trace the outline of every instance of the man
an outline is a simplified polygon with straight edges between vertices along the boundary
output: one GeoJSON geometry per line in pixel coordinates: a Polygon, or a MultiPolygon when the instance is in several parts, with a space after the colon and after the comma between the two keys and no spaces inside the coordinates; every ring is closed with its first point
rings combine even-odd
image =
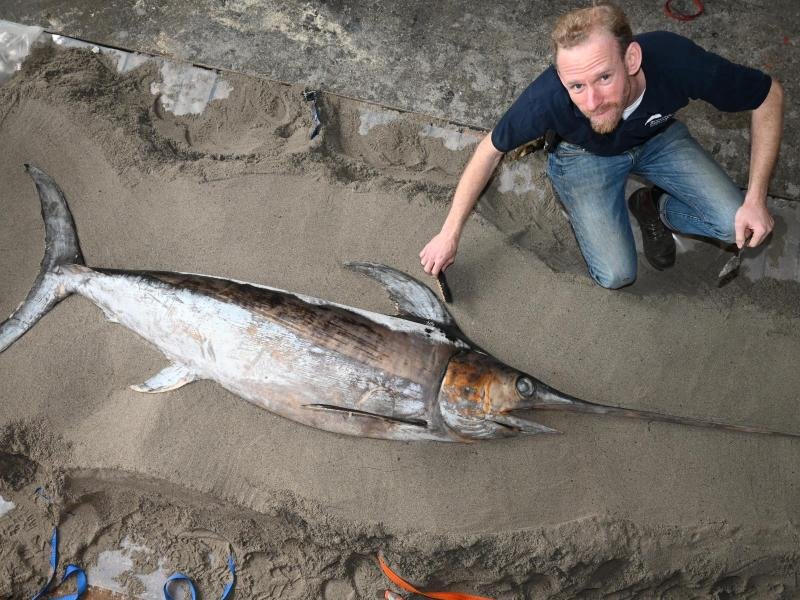
{"type": "Polygon", "coordinates": [[[504,153],[554,130],[562,141],[548,159],[548,174],[567,213],[592,278],[603,287],[616,289],[634,282],[637,270],[636,250],[624,194],[628,174],[639,174],[655,186],[634,192],[627,201],[642,230],[646,259],[657,269],[669,268],[675,261],[675,244],[670,230],[716,239],[739,246],[758,246],[773,229],[773,220],[766,207],[768,183],[778,155],[783,117],[782,85],[762,72],[730,62],[704,50],[686,38],[667,32],[651,32],[634,37],[623,11],[608,2],[593,7],[575,10],[558,19],[552,35],[554,63],[521,94],[488,136],[479,143],[458,184],[450,211],[440,232],[419,253],[425,272],[435,275],[453,263],[463,227],[478,198],[504,153]],[[744,194],[673,116],[693,98],[703,99],[723,111],[752,110],[750,174],[747,190],[744,194]]]}

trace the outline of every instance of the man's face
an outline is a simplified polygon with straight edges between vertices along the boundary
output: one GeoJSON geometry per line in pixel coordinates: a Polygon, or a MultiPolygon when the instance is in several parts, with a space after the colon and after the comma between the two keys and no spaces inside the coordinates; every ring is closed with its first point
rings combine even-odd
{"type": "Polygon", "coordinates": [[[609,34],[602,32],[595,32],[582,44],[569,48],[560,48],[557,54],[556,65],[561,82],[566,88],[572,101],[590,121],[594,131],[603,134],[613,131],[619,122],[629,99],[631,84],[627,67],[620,53],[617,41],[609,34]]]}

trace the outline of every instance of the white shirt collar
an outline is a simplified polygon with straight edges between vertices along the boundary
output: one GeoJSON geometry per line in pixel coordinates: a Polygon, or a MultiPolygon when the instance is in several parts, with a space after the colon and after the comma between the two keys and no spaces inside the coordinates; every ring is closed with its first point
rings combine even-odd
{"type": "Polygon", "coordinates": [[[626,108],[624,109],[622,117],[623,120],[627,119],[639,106],[641,104],[646,88],[642,92],[640,96],[631,104],[626,108]]]}

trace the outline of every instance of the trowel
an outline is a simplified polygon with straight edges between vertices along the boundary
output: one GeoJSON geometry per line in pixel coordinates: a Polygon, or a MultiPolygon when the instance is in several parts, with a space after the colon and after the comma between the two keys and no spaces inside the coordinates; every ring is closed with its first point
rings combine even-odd
{"type": "Polygon", "coordinates": [[[718,280],[717,287],[722,287],[731,281],[738,275],[741,264],[742,256],[743,251],[748,245],[752,237],[752,231],[746,238],[742,247],[737,249],[733,257],[728,260],[723,267],[718,276],[718,280]]]}

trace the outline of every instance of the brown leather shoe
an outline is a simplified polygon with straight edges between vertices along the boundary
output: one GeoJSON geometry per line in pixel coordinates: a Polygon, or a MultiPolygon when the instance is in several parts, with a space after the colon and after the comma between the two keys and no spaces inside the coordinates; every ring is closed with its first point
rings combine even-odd
{"type": "Polygon", "coordinates": [[[663,191],[655,187],[647,187],[639,189],[632,193],[628,200],[629,209],[640,225],[645,255],[649,263],[658,270],[667,269],[675,264],[676,246],[671,232],[662,222],[659,213],[657,201],[663,191]]]}

